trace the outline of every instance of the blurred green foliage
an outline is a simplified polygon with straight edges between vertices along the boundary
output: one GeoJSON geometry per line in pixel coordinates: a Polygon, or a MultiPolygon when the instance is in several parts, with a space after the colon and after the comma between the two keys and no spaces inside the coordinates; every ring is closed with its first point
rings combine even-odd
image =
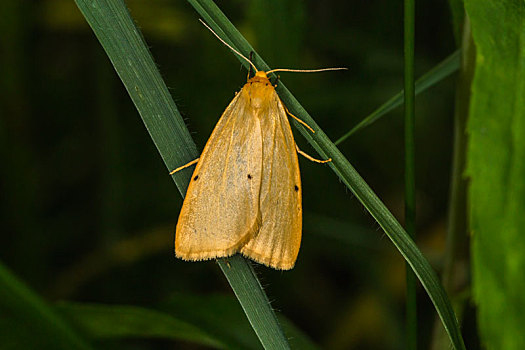
{"type": "MultiPolygon", "coordinates": [[[[46,299],[123,304],[151,308],[172,299],[175,293],[190,296],[232,293],[214,262],[186,263],[173,258],[173,232],[182,201],[127,94],[97,41],[73,2],[65,0],[28,1],[4,0],[6,20],[1,23],[0,71],[0,148],[3,170],[0,176],[1,214],[0,259],[46,299]]],[[[327,168],[301,159],[305,214],[303,243],[296,269],[283,273],[255,266],[275,307],[323,348],[403,349],[401,325],[404,294],[404,263],[374,223],[327,168]]],[[[312,75],[282,73],[281,78],[334,141],[402,87],[402,3],[391,2],[297,1],[276,2],[232,0],[219,5],[273,67],[306,68],[349,66],[349,72],[312,75]]],[[[246,80],[246,74],[233,56],[197,20],[196,12],[185,2],[162,1],[146,2],[136,0],[127,2],[152,51],[160,70],[200,149],[229,101],[246,80]]],[[[450,78],[416,100],[417,132],[418,237],[421,249],[439,270],[443,252],[451,156],[454,80],[450,78]]],[[[399,109],[346,141],[339,147],[400,220],[403,212],[403,148],[401,115],[399,109]]],[[[432,0],[416,8],[416,77],[421,75],[456,49],[448,4],[432,0]]],[[[420,298],[421,344],[428,345],[435,313],[427,297],[420,298]]],[[[169,348],[172,341],[142,340],[100,343],[112,348],[169,348]]],[[[311,154],[311,149],[296,132],[298,145],[311,154]]],[[[187,342],[179,347],[196,348],[187,342]]],[[[472,325],[466,325],[466,333],[472,332],[472,325]]]]}
{"type": "Polygon", "coordinates": [[[474,1],[466,0],[465,4],[470,16],[473,37],[476,43],[476,72],[473,83],[470,115],[467,129],[469,137],[468,174],[471,179],[469,198],[470,204],[470,221],[472,233],[473,298],[478,306],[478,321],[480,332],[488,349],[523,349],[525,345],[525,335],[523,331],[525,302],[525,242],[524,237],[525,215],[525,44],[523,40],[525,33],[525,4],[521,1],[488,1],[482,5],[474,1]]]}

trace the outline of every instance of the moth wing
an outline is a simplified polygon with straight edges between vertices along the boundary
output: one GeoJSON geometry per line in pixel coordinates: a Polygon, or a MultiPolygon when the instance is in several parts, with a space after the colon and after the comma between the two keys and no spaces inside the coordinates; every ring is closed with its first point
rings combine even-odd
{"type": "Polygon", "coordinates": [[[259,220],[259,197],[262,167],[262,143],[260,122],[253,113],[244,94],[238,93],[222,115],[206,145],[195,169],[183,203],[176,230],[175,251],[177,256],[186,260],[201,260],[230,255],[239,250],[240,246],[250,239],[257,229],[259,220]]]}
{"type": "Polygon", "coordinates": [[[273,100],[269,105],[267,117],[261,119],[261,124],[263,148],[263,157],[262,180],[260,194],[261,225],[258,232],[242,247],[241,252],[246,256],[254,260],[274,268],[283,270],[290,269],[294,266],[299,250],[301,240],[302,220],[302,206],[301,202],[302,192],[298,160],[295,143],[290,125],[283,105],[276,93],[274,93],[273,100]]]}

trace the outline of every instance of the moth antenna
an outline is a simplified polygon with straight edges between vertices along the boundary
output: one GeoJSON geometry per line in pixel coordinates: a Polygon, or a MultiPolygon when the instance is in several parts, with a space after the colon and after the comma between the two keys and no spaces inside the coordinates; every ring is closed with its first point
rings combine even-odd
{"type": "Polygon", "coordinates": [[[337,68],[332,68],[314,69],[310,70],[294,69],[274,69],[266,72],[266,74],[268,74],[280,71],[283,72],[294,72],[311,73],[318,72],[331,71],[342,70],[346,70],[349,68],[343,67],[335,67],[337,68]]]}
{"type": "Polygon", "coordinates": [[[230,45],[223,40],[223,39],[219,37],[217,33],[216,33],[201,19],[198,20],[218,38],[223,44],[229,48],[235,53],[241,57],[245,60],[254,68],[255,72],[259,72],[258,71],[255,65],[247,58],[235,49],[230,45]]]}

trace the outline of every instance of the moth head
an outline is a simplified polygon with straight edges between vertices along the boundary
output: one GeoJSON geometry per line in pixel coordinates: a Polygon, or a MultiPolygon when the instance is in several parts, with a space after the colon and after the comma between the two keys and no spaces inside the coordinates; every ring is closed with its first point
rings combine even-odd
{"type": "Polygon", "coordinates": [[[253,77],[249,78],[246,84],[246,86],[251,88],[252,89],[260,89],[264,87],[271,87],[271,84],[266,72],[262,71],[256,71],[255,75],[253,77]]]}
{"type": "Polygon", "coordinates": [[[263,78],[268,79],[266,72],[262,71],[257,71],[255,75],[255,77],[263,78]]]}

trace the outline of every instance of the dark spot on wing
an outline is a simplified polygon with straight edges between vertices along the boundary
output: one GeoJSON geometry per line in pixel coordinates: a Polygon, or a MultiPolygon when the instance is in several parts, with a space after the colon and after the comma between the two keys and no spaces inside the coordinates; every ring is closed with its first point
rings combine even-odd
{"type": "Polygon", "coordinates": [[[198,178],[198,175],[196,175],[193,179],[195,182],[198,178]]]}
{"type": "Polygon", "coordinates": [[[295,184],[294,189],[296,192],[299,190],[299,187],[296,185],[295,184]]]}
{"type": "Polygon", "coordinates": [[[248,179],[252,179],[252,175],[250,174],[247,175],[248,179]]]}

